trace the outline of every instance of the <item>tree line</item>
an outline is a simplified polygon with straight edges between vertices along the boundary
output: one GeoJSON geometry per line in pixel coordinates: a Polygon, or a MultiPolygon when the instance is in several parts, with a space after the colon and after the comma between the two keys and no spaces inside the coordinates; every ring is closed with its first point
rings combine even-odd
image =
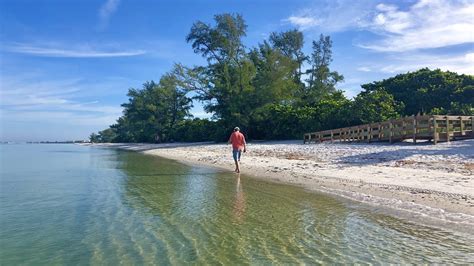
{"type": "Polygon", "coordinates": [[[447,71],[422,69],[383,80],[361,85],[362,90],[354,99],[349,99],[335,86],[344,80],[344,76],[329,68],[332,61],[332,41],[330,36],[320,35],[319,39],[313,40],[311,54],[307,55],[303,51],[304,40],[303,33],[297,30],[270,33],[269,38],[256,47],[246,48],[241,39],[246,36],[247,26],[242,16],[237,14],[219,14],[214,17],[214,24],[196,21],[185,38],[195,52],[206,59],[207,65],[189,67],[178,63],[157,82],[146,81],[141,89],[129,89],[128,102],[123,104],[123,115],[110,127],[89,136],[92,142],[152,142],[225,140],[233,126],[239,126],[249,139],[260,139],[264,140],[301,138],[303,133],[366,123],[377,122],[414,114],[443,114],[474,115],[474,77],[447,71]],[[205,110],[213,115],[211,119],[192,118],[190,112],[193,100],[202,102],[205,110]]]}

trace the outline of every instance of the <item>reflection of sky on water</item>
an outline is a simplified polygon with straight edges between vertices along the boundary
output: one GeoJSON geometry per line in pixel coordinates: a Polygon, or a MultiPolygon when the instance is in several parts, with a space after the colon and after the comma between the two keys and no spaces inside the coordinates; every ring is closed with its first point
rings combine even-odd
{"type": "Polygon", "coordinates": [[[299,188],[272,183],[229,172],[183,165],[173,161],[137,153],[70,145],[14,145],[2,148],[0,155],[3,164],[0,168],[1,190],[0,262],[6,265],[31,264],[96,264],[100,265],[137,264],[141,265],[226,264],[273,264],[402,263],[474,263],[472,242],[472,236],[410,223],[393,216],[381,214],[370,207],[303,190],[299,188]]]}
{"type": "MultiPolygon", "coordinates": [[[[124,180],[125,191],[123,200],[144,223],[144,232],[150,232],[153,236],[149,243],[156,241],[167,255],[170,261],[186,263],[189,258],[195,258],[192,262],[210,263],[231,263],[237,261],[243,263],[266,263],[278,261],[283,263],[346,262],[356,262],[379,261],[382,255],[387,262],[408,262],[409,258],[418,256],[413,252],[402,253],[405,241],[417,235],[420,228],[413,227],[416,232],[392,230],[397,224],[380,224],[370,212],[367,217],[361,214],[359,209],[350,207],[352,203],[343,202],[320,194],[309,193],[298,188],[270,183],[240,175],[204,168],[186,166],[164,159],[129,152],[123,159],[121,169],[128,175],[124,180]]],[[[416,252],[422,254],[430,250],[443,250],[442,246],[431,246],[418,243],[420,239],[414,237],[411,245],[423,247],[416,252]]],[[[438,235],[432,241],[436,241],[443,237],[438,235]]]]}
{"type": "Polygon", "coordinates": [[[186,177],[185,175],[186,181],[183,183],[182,190],[175,194],[177,195],[176,204],[177,202],[176,210],[181,215],[190,219],[197,220],[201,218],[205,218],[207,216],[214,216],[217,208],[216,197],[216,191],[217,189],[215,171],[211,169],[201,168],[192,168],[186,177]]]}

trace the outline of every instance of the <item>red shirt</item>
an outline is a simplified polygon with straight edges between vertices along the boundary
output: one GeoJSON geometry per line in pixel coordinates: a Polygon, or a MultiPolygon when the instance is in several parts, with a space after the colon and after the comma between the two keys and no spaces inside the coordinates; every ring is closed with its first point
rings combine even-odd
{"type": "Polygon", "coordinates": [[[232,144],[233,150],[241,150],[243,149],[245,144],[246,144],[244,135],[238,131],[236,131],[232,133],[229,140],[232,144]]]}

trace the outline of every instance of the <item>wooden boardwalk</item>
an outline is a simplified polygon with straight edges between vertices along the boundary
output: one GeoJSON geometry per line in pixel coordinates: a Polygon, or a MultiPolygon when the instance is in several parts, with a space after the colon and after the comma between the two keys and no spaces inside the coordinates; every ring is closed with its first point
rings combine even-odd
{"type": "Polygon", "coordinates": [[[424,115],[422,116],[413,116],[381,122],[336,129],[308,133],[304,134],[304,143],[319,143],[327,141],[352,142],[356,141],[373,142],[386,141],[391,143],[411,139],[415,144],[417,140],[429,140],[436,144],[440,141],[448,141],[469,138],[474,138],[474,132],[473,128],[474,122],[474,116],[454,116],[432,115],[424,115]]]}

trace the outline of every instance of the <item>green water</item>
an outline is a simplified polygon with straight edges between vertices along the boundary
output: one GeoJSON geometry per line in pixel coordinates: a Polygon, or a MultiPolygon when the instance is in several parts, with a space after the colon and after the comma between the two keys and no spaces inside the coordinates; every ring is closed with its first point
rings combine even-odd
{"type": "Polygon", "coordinates": [[[272,264],[321,263],[474,263],[474,235],[419,225],[371,210],[366,206],[319,194],[311,193],[299,188],[271,183],[212,169],[187,166],[171,161],[138,153],[72,145],[0,145],[1,152],[0,239],[0,265],[98,264],[102,265],[133,264],[272,264]]]}

